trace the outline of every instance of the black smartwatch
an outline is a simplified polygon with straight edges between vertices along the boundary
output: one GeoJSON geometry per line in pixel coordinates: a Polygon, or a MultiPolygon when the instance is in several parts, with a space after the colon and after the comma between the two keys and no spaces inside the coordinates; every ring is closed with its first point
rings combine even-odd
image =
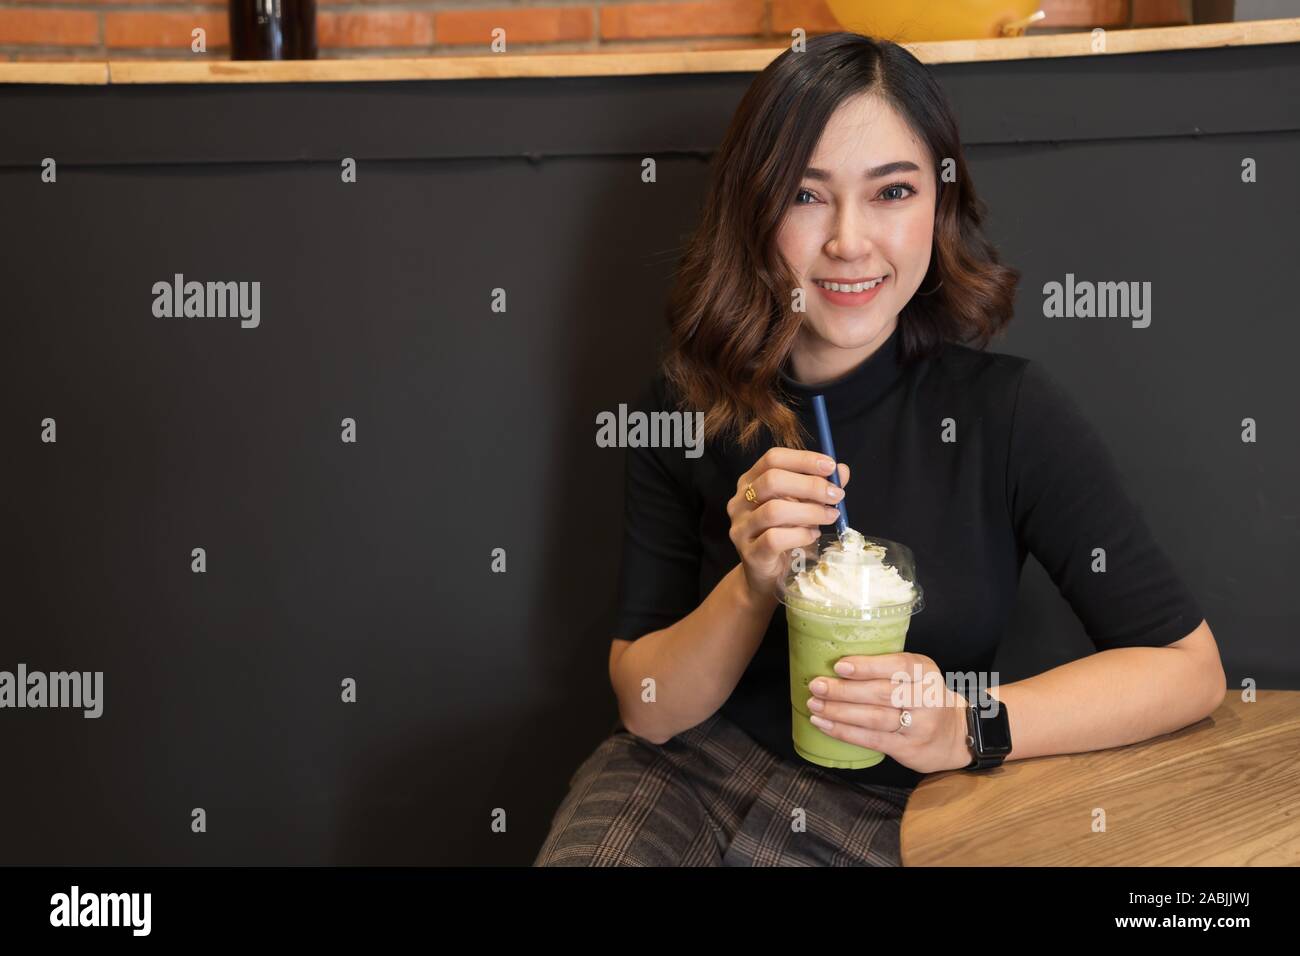
{"type": "Polygon", "coordinates": [[[1000,766],[1012,748],[1008,716],[1005,704],[995,699],[982,689],[978,689],[974,699],[970,701],[967,711],[967,745],[972,755],[972,762],[961,769],[970,770],[983,770],[1000,766]]]}

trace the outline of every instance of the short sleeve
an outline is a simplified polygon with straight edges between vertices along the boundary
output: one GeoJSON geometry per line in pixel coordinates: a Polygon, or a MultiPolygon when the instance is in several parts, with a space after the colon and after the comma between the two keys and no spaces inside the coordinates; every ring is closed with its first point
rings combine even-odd
{"type": "Polygon", "coordinates": [[[1201,609],[1148,527],[1140,507],[1128,496],[1120,470],[1101,436],[1061,384],[1036,362],[1028,361],[1020,379],[1013,413],[1007,476],[1008,505],[1019,542],[1043,565],[1099,650],[1130,646],[1166,646],[1195,630],[1203,618],[1201,609]],[[1104,549],[1105,571],[1094,570],[1094,549],[1104,549]]]}
{"type": "MultiPolygon", "coordinates": [[[[625,451],[624,527],[616,618],[613,637],[631,640],[678,622],[698,606],[701,556],[700,525],[701,502],[691,480],[690,463],[681,448],[657,447],[628,447],[625,451]]],[[[674,411],[665,398],[666,386],[661,372],[644,392],[635,407],[647,411],[674,411]]]]}

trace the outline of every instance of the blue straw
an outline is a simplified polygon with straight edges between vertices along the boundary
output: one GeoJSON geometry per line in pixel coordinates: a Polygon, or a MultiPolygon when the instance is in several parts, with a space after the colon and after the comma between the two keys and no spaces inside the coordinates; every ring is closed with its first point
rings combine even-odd
{"type": "MultiPolygon", "coordinates": [[[[822,394],[816,394],[811,397],[819,436],[819,440],[822,453],[828,456],[836,465],[829,479],[838,487],[842,487],[839,478],[837,462],[833,445],[829,421],[824,398],[822,394]]],[[[837,505],[839,516],[836,521],[836,527],[838,535],[843,536],[848,526],[845,499],[841,498],[837,505]]]]}

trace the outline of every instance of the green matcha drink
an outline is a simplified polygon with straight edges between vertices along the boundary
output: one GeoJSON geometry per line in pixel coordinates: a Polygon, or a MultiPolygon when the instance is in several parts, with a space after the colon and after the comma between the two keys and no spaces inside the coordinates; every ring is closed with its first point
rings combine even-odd
{"type": "Polygon", "coordinates": [[[900,544],[877,538],[868,538],[848,528],[842,542],[836,535],[824,535],[815,554],[795,563],[781,590],[788,623],[793,745],[800,757],[825,767],[857,769],[875,766],[885,755],[829,736],[811,723],[807,701],[812,695],[808,684],[818,676],[837,678],[832,666],[848,655],[873,655],[902,652],[911,616],[922,608],[921,589],[916,582],[911,552],[900,544]]]}

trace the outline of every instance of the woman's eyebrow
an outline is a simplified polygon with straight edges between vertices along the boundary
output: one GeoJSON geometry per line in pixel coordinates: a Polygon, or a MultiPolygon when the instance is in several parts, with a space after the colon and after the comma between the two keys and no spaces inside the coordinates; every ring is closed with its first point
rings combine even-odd
{"type": "MultiPolygon", "coordinates": [[[[920,172],[919,166],[911,161],[894,161],[875,168],[868,169],[865,174],[865,178],[874,179],[881,178],[899,172],[920,172]]],[[[828,171],[814,167],[807,167],[804,177],[820,181],[828,181],[832,176],[828,171]]]]}

